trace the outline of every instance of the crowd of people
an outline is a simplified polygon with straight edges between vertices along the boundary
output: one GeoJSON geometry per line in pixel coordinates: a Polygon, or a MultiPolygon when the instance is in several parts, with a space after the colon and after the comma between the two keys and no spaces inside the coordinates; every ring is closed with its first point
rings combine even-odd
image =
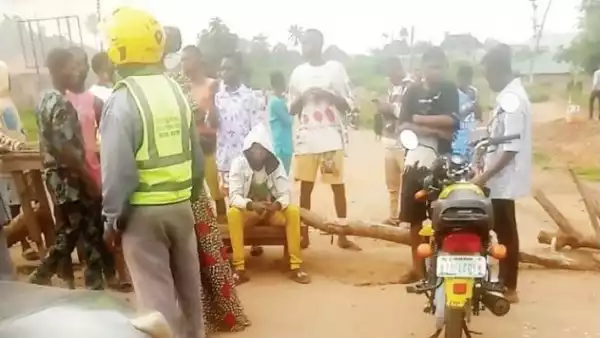
{"type": "MultiPolygon", "coordinates": [[[[243,58],[237,53],[223,57],[219,79],[207,77],[201,50],[189,45],[181,50],[181,72],[169,75],[163,64],[165,44],[164,29],[149,13],[131,8],[120,8],[107,23],[108,50],[94,56],[90,63],[98,82],[88,89],[85,84],[90,67],[86,54],[79,48],[51,50],[46,61],[54,89],[45,92],[36,110],[44,180],[52,199],[57,221],[56,242],[30,277],[31,283],[48,285],[56,273],[74,288],[71,252],[82,242],[85,287],[97,291],[107,286],[122,289],[131,281],[140,307],[161,311],[178,337],[201,337],[208,331],[239,331],[250,325],[234,287],[250,280],[244,261],[244,227],[260,223],[286,228],[290,280],[303,284],[312,282],[308,273],[302,267],[300,208],[311,208],[311,196],[317,177],[331,186],[338,225],[347,225],[347,204],[344,177],[348,133],[342,116],[356,107],[349,79],[342,63],[323,59],[323,34],[315,29],[306,30],[301,43],[305,62],[294,69],[288,83],[281,72],[271,73],[272,89],[266,107],[243,80],[243,58]],[[218,223],[228,224],[231,246],[231,261],[221,239],[218,223]],[[299,206],[291,203],[291,176],[300,183],[299,206]],[[130,274],[115,268],[115,260],[122,251],[130,274]],[[181,325],[180,311],[186,324],[181,325]]],[[[423,177],[439,153],[452,152],[469,155],[469,137],[481,117],[476,90],[472,85],[473,69],[465,66],[459,70],[456,82],[446,77],[448,62],[443,50],[435,46],[423,53],[420,74],[407,75],[399,58],[391,58],[387,65],[391,86],[388,99],[376,100],[379,135],[385,149],[385,180],[389,193],[389,215],[386,224],[410,223],[414,268],[401,279],[404,284],[422,280],[423,263],[415,252],[421,239],[418,233],[427,216],[426,205],[413,199],[423,177]],[[399,132],[409,128],[419,135],[419,147],[407,151],[398,143],[399,132]]],[[[489,129],[492,137],[517,133],[521,137],[500,146],[486,155],[484,169],[473,181],[490,189],[499,241],[508,247],[508,257],[501,265],[501,277],[508,288],[507,298],[517,302],[518,239],[514,200],[528,193],[531,177],[531,107],[521,81],[512,74],[510,48],[501,44],[489,51],[482,63],[488,83],[499,94],[489,129]],[[498,107],[503,95],[517,96],[519,104],[515,111],[506,112],[498,107]]],[[[7,95],[9,82],[6,67],[0,63],[0,98],[7,95]]],[[[341,234],[337,242],[340,248],[357,251],[361,248],[341,234]]],[[[20,131],[20,124],[3,121],[2,128],[20,131]]],[[[0,274],[11,275],[6,261],[0,274]]],[[[5,224],[12,215],[0,215],[5,224]]],[[[24,136],[6,134],[23,141],[24,136]]]]}

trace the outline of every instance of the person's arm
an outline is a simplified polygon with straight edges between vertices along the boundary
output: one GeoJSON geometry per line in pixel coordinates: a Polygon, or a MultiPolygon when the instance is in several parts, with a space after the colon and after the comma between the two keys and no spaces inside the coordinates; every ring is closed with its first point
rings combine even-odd
{"type": "Polygon", "coordinates": [[[286,126],[291,126],[293,122],[292,116],[291,116],[285,103],[282,99],[272,100],[269,104],[269,110],[270,116],[274,117],[279,121],[286,126]]]}
{"type": "Polygon", "coordinates": [[[279,204],[278,209],[282,210],[286,208],[290,203],[290,183],[289,178],[285,169],[280,163],[277,168],[272,174],[274,182],[274,191],[272,191],[273,196],[275,199],[275,203],[279,204]]]}
{"type": "Polygon", "coordinates": [[[104,103],[100,98],[96,97],[94,99],[94,110],[97,127],[98,125],[99,127],[102,114],[104,103]]]}
{"type": "MultiPolygon", "coordinates": [[[[485,169],[483,173],[476,179],[478,184],[484,185],[493,177],[500,172],[512,161],[513,161],[516,155],[521,149],[523,145],[523,140],[519,138],[499,145],[497,150],[501,153],[498,160],[485,169]]],[[[499,136],[523,135],[525,124],[525,113],[522,108],[512,112],[506,112],[502,114],[501,118],[504,125],[504,133],[499,136]]]]}
{"type": "Polygon", "coordinates": [[[423,126],[437,129],[454,131],[459,125],[459,121],[457,117],[457,114],[459,110],[459,97],[458,90],[455,85],[448,84],[443,85],[440,92],[440,95],[438,104],[442,107],[443,111],[438,115],[421,115],[417,114],[413,115],[413,123],[423,126]]]}
{"type": "Polygon", "coordinates": [[[193,117],[190,122],[190,137],[192,157],[192,199],[197,198],[204,186],[204,158],[202,149],[199,141],[199,137],[195,125],[195,121],[193,117]]]}
{"type": "Polygon", "coordinates": [[[329,99],[333,105],[335,105],[338,111],[343,114],[344,112],[352,110],[356,107],[355,100],[353,93],[350,79],[344,67],[341,63],[336,62],[336,70],[334,73],[335,78],[333,82],[335,87],[334,88],[334,94],[330,95],[329,99]]]}
{"type": "Polygon", "coordinates": [[[121,88],[114,93],[106,103],[100,126],[100,132],[102,143],[100,151],[101,161],[102,182],[103,214],[106,218],[105,227],[115,229],[117,221],[126,211],[129,198],[135,191],[139,183],[138,171],[135,156],[141,141],[143,130],[138,108],[126,88],[121,88]]]}
{"type": "Polygon", "coordinates": [[[290,112],[291,115],[296,115],[300,114],[303,108],[304,104],[304,97],[302,92],[300,92],[298,85],[298,67],[292,72],[289,83],[288,88],[290,112]]]}
{"type": "Polygon", "coordinates": [[[247,210],[249,206],[252,202],[252,200],[246,197],[244,193],[244,163],[245,159],[242,155],[232,160],[231,167],[229,173],[229,199],[231,206],[244,210],[247,210]]]}

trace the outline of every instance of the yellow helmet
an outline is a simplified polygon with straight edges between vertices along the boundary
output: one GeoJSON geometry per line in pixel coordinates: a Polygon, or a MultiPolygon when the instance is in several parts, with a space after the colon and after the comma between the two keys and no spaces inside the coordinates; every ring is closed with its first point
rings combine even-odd
{"type": "Polygon", "coordinates": [[[121,7],[113,12],[111,17],[105,22],[105,29],[108,41],[108,48],[107,53],[112,62],[117,66],[129,64],[152,64],[159,63],[163,57],[165,46],[166,37],[164,29],[160,23],[150,14],[142,10],[135,9],[128,7],[121,7]]]}

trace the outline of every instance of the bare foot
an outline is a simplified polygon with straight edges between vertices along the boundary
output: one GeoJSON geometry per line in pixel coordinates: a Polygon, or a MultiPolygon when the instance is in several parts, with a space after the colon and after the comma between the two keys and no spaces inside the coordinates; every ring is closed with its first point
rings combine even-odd
{"type": "Polygon", "coordinates": [[[362,249],[358,245],[351,241],[345,236],[340,235],[337,242],[338,246],[339,247],[346,250],[355,251],[362,251],[362,249]]]}
{"type": "Polygon", "coordinates": [[[245,270],[238,270],[234,272],[234,280],[236,285],[240,285],[250,281],[250,278],[248,274],[245,270]]]}
{"type": "Polygon", "coordinates": [[[512,304],[519,303],[519,299],[518,292],[515,290],[508,290],[504,293],[504,297],[508,300],[508,302],[512,304]]]}

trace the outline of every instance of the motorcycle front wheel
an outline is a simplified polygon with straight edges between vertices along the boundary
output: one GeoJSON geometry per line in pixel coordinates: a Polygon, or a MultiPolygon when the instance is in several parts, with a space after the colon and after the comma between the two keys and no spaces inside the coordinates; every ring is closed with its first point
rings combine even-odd
{"type": "Polygon", "coordinates": [[[463,338],[463,327],[464,323],[465,313],[463,309],[458,309],[446,307],[444,316],[445,318],[444,338],[463,338]]]}

